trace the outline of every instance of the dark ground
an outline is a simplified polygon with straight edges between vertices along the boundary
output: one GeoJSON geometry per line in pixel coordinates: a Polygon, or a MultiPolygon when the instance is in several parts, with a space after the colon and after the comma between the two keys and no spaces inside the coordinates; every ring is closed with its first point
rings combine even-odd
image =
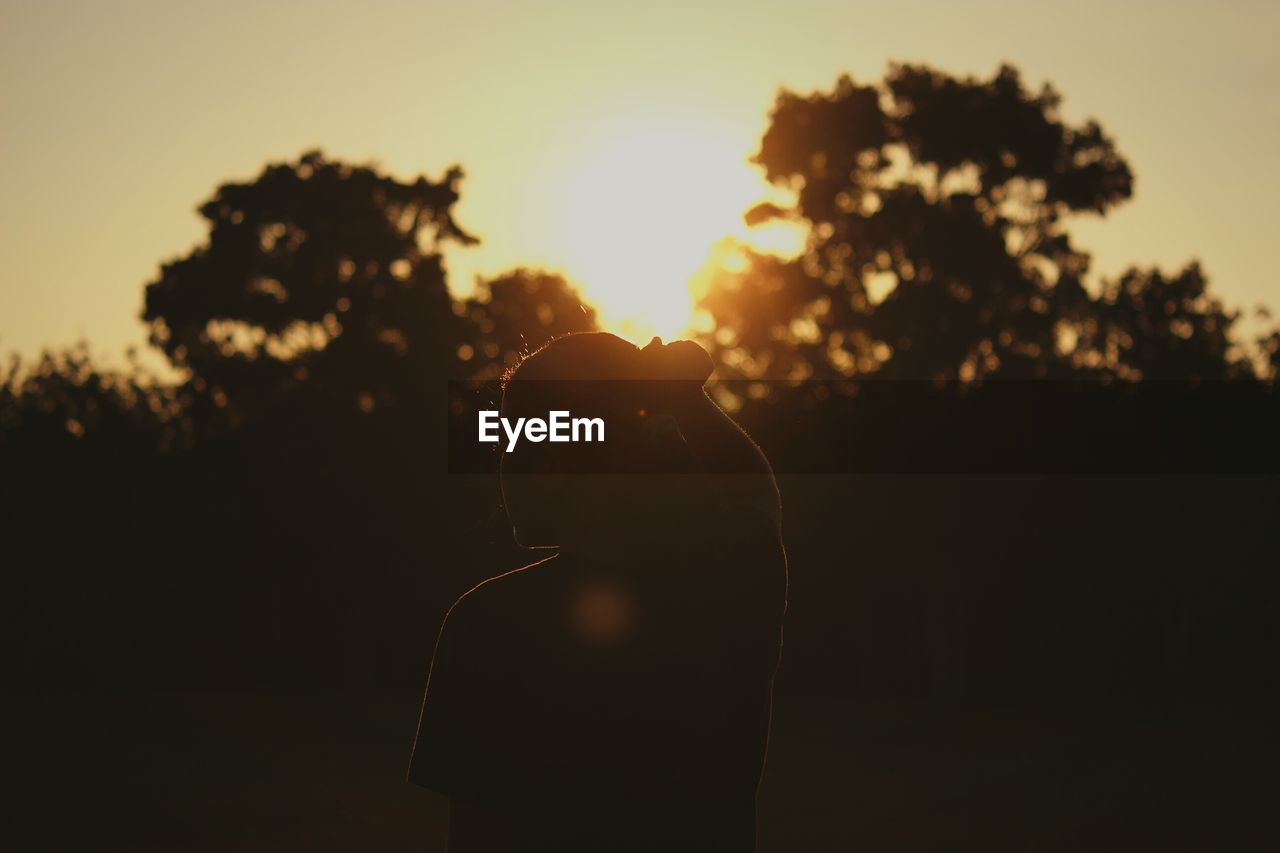
{"type": "MultiPolygon", "coordinates": [[[[760,798],[761,853],[980,851],[988,852],[1275,851],[1274,798],[1280,743],[1275,737],[1276,479],[1269,477],[783,478],[792,582],[773,740],[760,798]]],[[[443,802],[402,782],[439,612],[427,606],[423,582],[437,605],[504,566],[415,556],[385,566],[332,545],[272,531],[284,547],[312,547],[277,566],[278,550],[252,550],[233,539],[208,556],[196,547],[180,551],[182,574],[165,561],[139,579],[101,559],[62,560],[65,526],[52,514],[46,526],[13,525],[52,543],[22,576],[63,581],[75,596],[4,598],[19,625],[97,665],[99,684],[119,684],[134,669],[140,684],[215,684],[188,648],[244,670],[261,661],[264,673],[303,671],[295,683],[336,685],[330,690],[29,690],[5,696],[9,794],[0,850],[329,851],[438,851],[446,820],[443,802]],[[141,582],[171,576],[184,579],[188,608],[166,586],[141,582]]],[[[406,508],[374,530],[411,530],[413,505],[406,508]]],[[[215,529],[235,531],[253,510],[228,502],[239,514],[215,529]]],[[[361,527],[350,533],[351,548],[381,541],[361,527]]],[[[307,531],[335,527],[301,514],[307,531]]],[[[462,535],[471,554],[479,534],[468,528],[462,535]]]]}
{"type": "MultiPolygon", "coordinates": [[[[1238,708],[1161,714],[1151,711],[1030,712],[1005,708],[876,707],[865,703],[808,703],[786,695],[784,684],[760,804],[761,852],[908,851],[1267,850],[1276,750],[1271,717],[1238,708]]],[[[20,746],[5,761],[13,778],[26,779],[14,800],[18,850],[329,851],[437,851],[445,820],[443,801],[401,782],[417,712],[417,697],[232,693],[164,693],[44,692],[10,696],[20,746]]]]}

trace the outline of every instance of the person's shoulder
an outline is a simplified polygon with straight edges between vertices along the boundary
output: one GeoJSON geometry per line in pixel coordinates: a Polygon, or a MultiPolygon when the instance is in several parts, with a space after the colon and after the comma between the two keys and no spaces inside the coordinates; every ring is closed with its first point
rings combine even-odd
{"type": "Polygon", "coordinates": [[[545,558],[481,582],[463,594],[448,611],[445,620],[446,628],[454,631],[463,630],[478,623],[490,623],[496,619],[508,619],[545,585],[547,571],[559,555],[554,554],[545,558]]]}

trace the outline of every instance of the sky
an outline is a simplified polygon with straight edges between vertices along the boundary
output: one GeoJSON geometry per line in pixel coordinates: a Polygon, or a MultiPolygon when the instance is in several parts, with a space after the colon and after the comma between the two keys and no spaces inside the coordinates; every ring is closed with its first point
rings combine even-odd
{"type": "Polygon", "coordinates": [[[1280,307],[1272,254],[1280,203],[1280,50],[1280,4],[1258,0],[1214,3],[1080,0],[1071,3],[790,0],[786,3],[651,2],[303,2],[224,0],[218,3],[0,0],[0,353],[31,354],[86,338],[107,363],[119,364],[125,347],[145,345],[141,295],[162,261],[190,251],[205,235],[194,209],[224,181],[252,179],[267,162],[289,160],[317,146],[334,158],[376,162],[398,177],[438,176],[456,162],[467,171],[456,216],[483,244],[447,253],[452,288],[466,294],[474,280],[524,264],[566,272],[616,329],[670,331],[688,298],[682,280],[721,236],[746,236],[740,213],[768,191],[748,157],[755,151],[777,91],[828,89],[844,71],[865,83],[880,78],[890,60],[926,62],[951,73],[989,75],[1005,60],[1018,65],[1031,87],[1050,80],[1063,95],[1066,119],[1098,118],[1136,169],[1136,198],[1104,219],[1082,216],[1072,228],[1103,276],[1135,263],[1175,267],[1199,257],[1228,305],[1280,307]]]}

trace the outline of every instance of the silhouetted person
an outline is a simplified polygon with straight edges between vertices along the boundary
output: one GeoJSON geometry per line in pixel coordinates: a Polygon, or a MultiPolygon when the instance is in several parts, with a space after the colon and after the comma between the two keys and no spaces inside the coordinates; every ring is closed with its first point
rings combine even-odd
{"type": "Polygon", "coordinates": [[[520,443],[502,458],[502,493],[521,545],[559,547],[555,556],[478,585],[453,606],[439,635],[409,774],[410,780],[451,797],[449,851],[752,851],[755,847],[755,797],[768,739],[772,679],[779,659],[786,584],[778,495],[769,465],[754,443],[702,392],[711,361],[695,344],[654,342],[642,350],[610,334],[594,333],[559,338],[521,363],[506,383],[501,414],[511,420],[561,410],[606,421],[602,443],[520,443]]]}

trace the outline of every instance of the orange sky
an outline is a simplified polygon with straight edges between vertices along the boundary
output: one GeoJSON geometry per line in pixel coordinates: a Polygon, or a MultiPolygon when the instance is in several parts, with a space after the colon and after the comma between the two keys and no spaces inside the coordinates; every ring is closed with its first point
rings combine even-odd
{"type": "Polygon", "coordinates": [[[1273,48],[1280,3],[1076,2],[1071,4],[900,2],[679,3],[377,2],[0,2],[0,350],[28,353],[84,337],[109,358],[145,338],[138,319],[142,290],[161,260],[184,252],[203,237],[194,209],[222,180],[252,178],[267,160],[286,159],[318,145],[336,157],[377,160],[398,175],[439,174],[454,161],[467,169],[458,219],[484,240],[480,248],[453,251],[448,258],[455,287],[521,263],[561,269],[580,283],[614,326],[631,317],[665,331],[687,301],[679,277],[720,235],[743,232],[739,214],[764,188],[745,158],[754,150],[777,87],[826,88],[844,70],[865,81],[879,76],[890,59],[926,61],[951,71],[988,74],[1004,59],[1020,65],[1032,86],[1051,79],[1065,95],[1068,119],[1098,116],[1136,167],[1138,197],[1105,221],[1085,218],[1076,230],[1104,273],[1130,262],[1175,264],[1202,257],[1219,293],[1235,305],[1280,304],[1271,267],[1280,178],[1272,160],[1280,144],[1280,54],[1273,48]]]}

